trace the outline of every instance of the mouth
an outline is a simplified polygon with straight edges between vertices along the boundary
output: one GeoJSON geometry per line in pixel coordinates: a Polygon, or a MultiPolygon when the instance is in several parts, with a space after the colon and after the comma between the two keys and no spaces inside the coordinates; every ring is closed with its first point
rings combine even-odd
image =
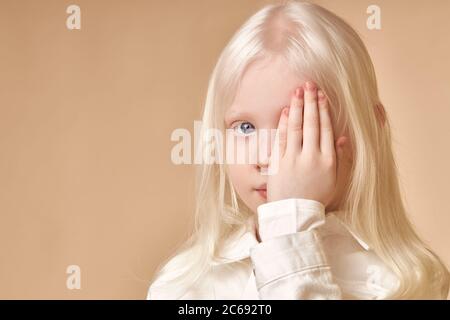
{"type": "Polygon", "coordinates": [[[267,199],[267,189],[266,185],[263,185],[255,189],[262,198],[267,199]]]}

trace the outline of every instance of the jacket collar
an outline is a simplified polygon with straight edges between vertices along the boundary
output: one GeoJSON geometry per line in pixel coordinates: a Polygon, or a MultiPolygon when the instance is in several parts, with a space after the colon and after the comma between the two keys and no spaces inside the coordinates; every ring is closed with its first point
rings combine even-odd
{"type": "MultiPolygon", "coordinates": [[[[256,238],[255,215],[248,218],[247,223],[231,234],[227,240],[219,247],[219,254],[220,260],[213,261],[213,265],[216,265],[244,260],[250,256],[250,249],[259,243],[258,239],[256,238]]],[[[355,240],[366,250],[370,250],[370,246],[359,237],[338,217],[343,212],[340,210],[338,211],[334,211],[326,213],[325,223],[320,226],[321,234],[328,234],[337,233],[351,236],[355,240]]]]}

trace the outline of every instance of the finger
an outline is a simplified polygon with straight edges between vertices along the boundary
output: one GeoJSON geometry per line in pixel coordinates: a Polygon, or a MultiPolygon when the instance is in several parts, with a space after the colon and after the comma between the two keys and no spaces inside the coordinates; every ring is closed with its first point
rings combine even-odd
{"type": "Polygon", "coordinates": [[[289,112],[289,107],[285,107],[282,111],[280,117],[278,125],[276,132],[275,139],[269,161],[269,165],[267,174],[270,175],[278,173],[280,158],[284,156],[286,148],[287,140],[287,127],[289,112]]]}
{"type": "Polygon", "coordinates": [[[287,143],[287,128],[289,111],[289,107],[285,107],[287,108],[283,108],[279,121],[278,128],[278,132],[279,136],[278,137],[279,153],[282,157],[284,155],[287,143]]]}
{"type": "Polygon", "coordinates": [[[308,81],[305,86],[304,103],[305,104],[304,111],[303,138],[303,150],[320,150],[319,141],[320,128],[319,119],[319,114],[317,108],[317,89],[314,83],[310,81],[308,81]]]}
{"type": "Polygon", "coordinates": [[[274,158],[276,156],[281,157],[284,155],[286,147],[287,141],[287,124],[289,112],[289,107],[284,107],[286,108],[283,108],[280,116],[278,126],[276,132],[275,139],[272,150],[271,154],[271,158],[274,158]]]}
{"type": "Polygon", "coordinates": [[[335,157],[335,153],[334,138],[332,123],[330,117],[327,99],[322,90],[319,89],[317,95],[318,93],[318,103],[320,123],[320,149],[323,155],[326,155],[331,157],[335,157]]]}
{"type": "Polygon", "coordinates": [[[303,126],[302,122],[303,114],[303,95],[304,91],[302,87],[296,88],[296,90],[294,95],[291,100],[291,105],[289,111],[288,123],[287,134],[287,147],[286,151],[291,153],[295,153],[301,150],[302,136],[303,126]]]}

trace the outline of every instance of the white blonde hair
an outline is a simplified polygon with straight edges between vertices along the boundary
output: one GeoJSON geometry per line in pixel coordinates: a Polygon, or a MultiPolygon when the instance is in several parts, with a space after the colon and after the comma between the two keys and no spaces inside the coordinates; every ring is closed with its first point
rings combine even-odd
{"type": "MultiPolygon", "coordinates": [[[[343,118],[354,149],[351,179],[343,204],[346,222],[365,240],[398,277],[400,286],[387,298],[394,299],[417,298],[447,298],[449,286],[449,275],[446,266],[417,235],[408,219],[401,195],[397,173],[397,168],[392,149],[389,119],[385,113],[377,113],[376,105],[381,105],[374,68],[366,48],[358,34],[343,20],[323,7],[306,2],[288,1],[282,3],[267,5],[250,17],[232,38],[222,52],[210,78],[203,114],[203,133],[210,128],[224,129],[224,111],[232,102],[244,71],[251,62],[262,57],[282,56],[293,70],[316,82],[325,92],[329,99],[331,112],[338,113],[337,120],[343,118]]],[[[237,196],[224,164],[201,164],[197,168],[195,222],[191,236],[162,266],[153,278],[164,282],[165,290],[171,290],[171,298],[178,298],[210,270],[212,261],[218,259],[218,249],[225,238],[246,221],[251,212],[237,196]]]]}

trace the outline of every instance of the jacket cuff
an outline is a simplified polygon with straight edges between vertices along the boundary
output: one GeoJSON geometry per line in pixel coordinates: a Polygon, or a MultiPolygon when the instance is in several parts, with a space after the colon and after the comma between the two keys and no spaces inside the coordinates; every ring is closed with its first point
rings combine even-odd
{"type": "Polygon", "coordinates": [[[250,255],[254,269],[257,287],[259,289],[272,282],[297,273],[306,272],[306,277],[309,276],[307,272],[311,272],[315,270],[323,270],[328,267],[328,263],[323,251],[319,236],[315,230],[305,232],[301,232],[280,237],[266,242],[262,242],[250,249],[250,255]]]}
{"type": "Polygon", "coordinates": [[[325,206],[320,202],[315,200],[292,198],[265,203],[257,207],[258,225],[258,230],[261,241],[263,242],[276,237],[294,233],[313,229],[325,223],[325,206]]]}

